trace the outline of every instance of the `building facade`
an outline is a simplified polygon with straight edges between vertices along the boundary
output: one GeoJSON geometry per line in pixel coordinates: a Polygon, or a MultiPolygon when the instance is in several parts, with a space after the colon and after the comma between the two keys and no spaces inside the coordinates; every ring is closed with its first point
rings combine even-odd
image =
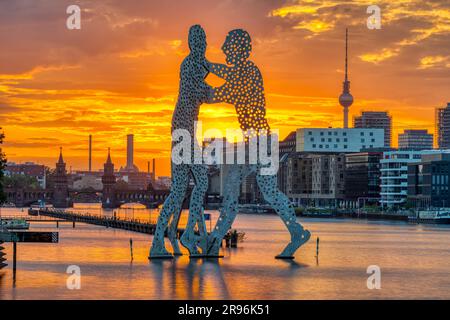
{"type": "Polygon", "coordinates": [[[383,152],[362,152],[364,153],[346,154],[345,186],[345,200],[357,203],[356,207],[360,206],[362,201],[369,204],[378,204],[380,197],[380,180],[381,176],[380,165],[380,161],[383,157],[383,152]]]}
{"type": "Polygon", "coordinates": [[[56,164],[56,168],[54,178],[53,204],[55,208],[65,208],[69,207],[69,196],[68,181],[66,169],[66,164],[63,159],[62,150],[60,148],[60,154],[58,162],[56,164]]]}
{"type": "Polygon", "coordinates": [[[115,189],[116,179],[114,169],[114,165],[112,162],[110,154],[110,150],[108,150],[108,154],[106,163],[104,165],[104,172],[102,178],[102,184],[103,188],[102,193],[102,206],[105,208],[114,208],[116,200],[115,197],[116,193],[115,189]]]}
{"type": "Polygon", "coordinates": [[[404,130],[404,133],[400,134],[398,139],[399,145],[399,149],[404,150],[429,150],[433,149],[433,134],[429,134],[427,130],[404,130]]]}
{"type": "Polygon", "coordinates": [[[296,206],[338,207],[344,199],[345,189],[345,154],[304,154],[298,153],[293,155],[288,159],[287,180],[287,195],[296,206]]]}
{"type": "Polygon", "coordinates": [[[437,144],[440,149],[450,149],[450,102],[448,102],[446,107],[436,109],[436,118],[435,122],[436,126],[436,136],[437,144]]]}
{"type": "Polygon", "coordinates": [[[279,143],[279,152],[280,158],[285,154],[290,154],[288,153],[296,152],[296,149],[297,135],[295,131],[293,132],[291,132],[284,140],[279,143]]]}
{"type": "Polygon", "coordinates": [[[388,112],[379,112],[365,111],[359,116],[354,117],[353,122],[355,128],[369,128],[371,129],[376,128],[384,130],[384,147],[390,147],[392,143],[392,118],[388,112]]]}
{"type": "Polygon", "coordinates": [[[46,187],[46,171],[44,165],[40,165],[30,162],[26,162],[22,164],[17,164],[13,162],[8,162],[4,171],[5,176],[22,175],[35,178],[39,184],[40,188],[45,189],[46,187]]]}
{"type": "Polygon", "coordinates": [[[408,193],[408,165],[420,162],[422,155],[436,153],[432,151],[414,151],[410,150],[408,151],[397,151],[387,152],[383,154],[383,158],[380,162],[381,166],[381,190],[380,194],[381,198],[380,203],[383,208],[394,208],[406,205],[408,193]]]}
{"type": "Polygon", "coordinates": [[[408,202],[415,207],[423,209],[428,208],[450,208],[450,153],[441,153],[439,154],[423,155],[421,162],[408,165],[408,202]]]}
{"type": "Polygon", "coordinates": [[[324,153],[354,153],[359,152],[364,149],[380,148],[384,146],[384,129],[331,129],[303,128],[297,130],[297,140],[296,151],[299,152],[324,153]]]}

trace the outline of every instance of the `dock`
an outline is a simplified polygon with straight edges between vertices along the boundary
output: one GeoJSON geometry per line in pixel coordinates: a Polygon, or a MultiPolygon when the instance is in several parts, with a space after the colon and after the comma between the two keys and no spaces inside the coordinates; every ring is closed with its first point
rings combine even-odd
{"type": "MultiPolygon", "coordinates": [[[[75,226],[75,222],[83,223],[117,229],[153,235],[156,229],[156,224],[149,221],[144,221],[137,219],[126,219],[114,217],[109,217],[94,215],[87,213],[80,213],[48,208],[36,210],[38,211],[38,217],[45,217],[55,220],[46,220],[49,221],[63,221],[72,222],[75,226]]],[[[179,228],[177,232],[179,237],[184,231],[184,229],[179,228]]],[[[38,221],[47,221],[45,220],[41,220],[35,219],[38,221]]]]}

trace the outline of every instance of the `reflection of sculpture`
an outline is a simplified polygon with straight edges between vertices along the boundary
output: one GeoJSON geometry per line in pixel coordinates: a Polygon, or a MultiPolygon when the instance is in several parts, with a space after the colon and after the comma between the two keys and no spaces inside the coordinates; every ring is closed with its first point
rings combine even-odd
{"type": "MultiPolygon", "coordinates": [[[[150,258],[169,258],[173,256],[166,249],[164,243],[164,233],[172,216],[172,220],[168,232],[175,256],[181,254],[178,244],[177,237],[178,224],[182,205],[185,195],[189,180],[189,174],[192,173],[195,181],[195,186],[191,194],[188,223],[180,242],[188,249],[191,255],[198,255],[197,238],[194,233],[196,223],[200,231],[205,230],[202,207],[208,184],[207,169],[204,165],[196,164],[191,160],[191,164],[172,164],[172,180],[171,193],[165,202],[159,217],[150,253],[150,258]]],[[[181,65],[179,95],[172,121],[172,131],[179,129],[187,130],[191,135],[193,143],[196,143],[195,134],[195,123],[198,118],[199,108],[201,104],[212,100],[213,89],[204,82],[208,72],[205,58],[206,44],[206,35],[200,25],[192,26],[189,32],[189,46],[191,51],[181,65]]],[[[206,253],[206,234],[200,243],[203,248],[203,253],[206,253]]],[[[173,140],[172,147],[177,143],[173,140]]]]}
{"type": "MultiPolygon", "coordinates": [[[[226,80],[225,84],[214,91],[214,102],[225,102],[234,105],[237,113],[240,125],[246,137],[267,134],[270,128],[265,117],[265,100],[262,76],[257,66],[252,62],[248,60],[251,50],[251,37],[245,30],[233,30],[228,35],[222,48],[226,56],[226,63],[232,67],[215,63],[209,66],[211,72],[226,80]]],[[[223,205],[219,219],[215,228],[208,240],[208,255],[218,256],[221,242],[226,233],[231,227],[237,213],[238,207],[239,187],[246,176],[253,172],[257,172],[257,183],[265,199],[276,211],[280,216],[290,233],[291,241],[277,258],[292,258],[296,250],[310,239],[310,232],[306,230],[297,222],[294,209],[288,198],[278,189],[276,175],[261,175],[261,164],[253,165],[233,165],[225,185],[223,205]]]]}

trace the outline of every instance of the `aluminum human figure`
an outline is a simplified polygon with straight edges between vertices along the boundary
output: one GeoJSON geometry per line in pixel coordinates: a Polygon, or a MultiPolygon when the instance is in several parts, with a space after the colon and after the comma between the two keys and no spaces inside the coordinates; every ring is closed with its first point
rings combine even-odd
{"type": "MultiPolygon", "coordinates": [[[[226,65],[214,64],[209,65],[210,72],[226,80],[224,85],[214,90],[214,102],[223,102],[231,104],[235,107],[240,125],[246,138],[250,138],[264,134],[270,134],[270,128],[266,118],[265,106],[266,106],[262,76],[257,66],[249,59],[252,47],[250,34],[241,29],[230,31],[221,49],[226,55],[226,65]]],[[[232,166],[226,178],[223,203],[217,224],[208,239],[208,256],[218,256],[222,239],[231,227],[237,214],[240,186],[245,177],[256,171],[257,183],[264,198],[275,210],[282,220],[290,233],[291,241],[277,257],[292,259],[297,249],[309,240],[311,235],[309,231],[304,229],[296,220],[295,210],[287,197],[278,188],[276,174],[266,175],[262,174],[262,164],[248,164],[240,165],[236,164],[232,166]]]]}
{"type": "MultiPolygon", "coordinates": [[[[206,229],[203,217],[202,219],[204,198],[208,187],[207,167],[202,164],[194,164],[194,158],[195,128],[201,104],[212,101],[213,89],[203,81],[208,74],[207,64],[205,58],[205,53],[207,44],[205,32],[201,26],[195,25],[190,28],[189,35],[189,43],[190,53],[181,64],[179,92],[178,99],[172,120],[172,133],[176,130],[188,130],[192,143],[191,158],[189,163],[175,164],[172,160],[172,182],[170,195],[165,201],[158,220],[150,252],[150,258],[170,258],[174,256],[165,248],[164,235],[167,228],[174,255],[181,255],[177,237],[178,225],[182,206],[188,186],[190,173],[195,181],[195,186],[192,192],[190,202],[188,223],[180,241],[188,249],[191,256],[200,255],[196,244],[200,243],[204,255],[206,251],[206,233],[200,240],[194,233],[195,224],[201,232],[206,229]]],[[[179,142],[172,140],[172,149],[179,142]]]]}

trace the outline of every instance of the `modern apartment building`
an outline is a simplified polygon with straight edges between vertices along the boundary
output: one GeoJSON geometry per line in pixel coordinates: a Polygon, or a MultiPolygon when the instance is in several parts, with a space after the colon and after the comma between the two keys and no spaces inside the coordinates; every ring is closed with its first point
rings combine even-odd
{"type": "Polygon", "coordinates": [[[297,140],[296,151],[299,152],[322,153],[352,153],[359,152],[364,149],[380,148],[384,146],[384,129],[344,129],[340,128],[336,129],[319,128],[303,128],[297,130],[297,140]]]}
{"type": "Polygon", "coordinates": [[[432,154],[437,152],[432,150],[424,151],[418,151],[411,150],[407,151],[400,151],[384,152],[382,161],[380,159],[381,169],[381,190],[380,194],[381,198],[380,202],[383,208],[391,208],[401,206],[405,204],[408,196],[408,165],[421,162],[421,157],[426,154],[432,154]]]}
{"type": "Polygon", "coordinates": [[[363,203],[376,204],[379,202],[380,194],[380,180],[381,176],[380,165],[380,161],[383,157],[383,152],[364,152],[362,153],[346,154],[345,185],[345,199],[356,203],[356,208],[363,203]]]}
{"type": "Polygon", "coordinates": [[[450,102],[448,102],[446,107],[436,109],[436,118],[435,122],[436,126],[436,134],[437,144],[440,149],[450,149],[450,102]]]}
{"type": "Polygon", "coordinates": [[[382,112],[364,111],[360,116],[356,116],[353,120],[354,124],[354,128],[369,128],[371,129],[376,128],[384,130],[384,147],[390,147],[392,143],[392,118],[388,112],[382,112]]]}
{"type": "Polygon", "coordinates": [[[399,145],[399,149],[404,150],[429,150],[433,149],[433,134],[429,134],[427,130],[404,130],[404,133],[400,134],[398,139],[399,145]]]}
{"type": "Polygon", "coordinates": [[[439,153],[435,154],[423,155],[420,162],[408,165],[408,201],[417,208],[450,208],[450,153],[439,153]]]}

